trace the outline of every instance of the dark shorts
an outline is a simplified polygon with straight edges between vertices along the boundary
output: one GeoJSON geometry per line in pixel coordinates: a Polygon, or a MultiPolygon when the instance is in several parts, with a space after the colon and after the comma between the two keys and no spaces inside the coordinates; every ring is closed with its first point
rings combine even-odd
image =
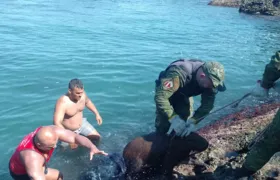
{"type": "Polygon", "coordinates": [[[14,174],[10,169],[10,173],[11,177],[15,180],[31,180],[29,176],[27,174],[19,175],[14,174]]]}

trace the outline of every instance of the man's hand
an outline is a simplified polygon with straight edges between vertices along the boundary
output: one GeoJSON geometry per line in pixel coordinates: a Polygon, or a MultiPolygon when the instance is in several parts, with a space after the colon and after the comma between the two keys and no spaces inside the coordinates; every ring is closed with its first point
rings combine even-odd
{"type": "Polygon", "coordinates": [[[269,90],[262,87],[261,85],[261,81],[259,80],[256,85],[256,87],[252,90],[251,95],[256,96],[254,97],[267,98],[268,96],[268,92],[269,90]]]}
{"type": "Polygon", "coordinates": [[[96,118],[98,125],[101,125],[103,121],[102,122],[102,117],[98,114],[97,113],[96,118]]]}
{"type": "Polygon", "coordinates": [[[186,121],[185,126],[185,130],[182,132],[181,137],[185,137],[187,136],[192,132],[194,132],[196,124],[196,123],[195,119],[191,118],[190,118],[186,121]]]}
{"type": "Polygon", "coordinates": [[[99,154],[107,156],[108,154],[103,151],[100,151],[96,146],[92,146],[90,150],[90,160],[92,160],[94,154],[99,154]]]}
{"type": "Polygon", "coordinates": [[[181,136],[182,133],[185,129],[185,121],[184,121],[177,116],[175,117],[171,120],[171,124],[169,129],[167,133],[167,136],[168,134],[170,136],[174,130],[176,134],[176,136],[181,136]]]}

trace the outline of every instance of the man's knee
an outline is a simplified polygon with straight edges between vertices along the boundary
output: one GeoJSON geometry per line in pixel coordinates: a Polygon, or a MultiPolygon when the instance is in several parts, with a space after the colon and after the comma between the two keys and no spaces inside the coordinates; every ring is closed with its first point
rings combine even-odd
{"type": "Polygon", "coordinates": [[[90,136],[100,138],[100,134],[98,132],[94,127],[92,124],[90,124],[84,117],[81,129],[80,134],[88,137],[90,136]]]}
{"type": "Polygon", "coordinates": [[[98,140],[98,142],[101,138],[102,137],[98,134],[92,134],[85,136],[91,140],[95,141],[98,140]]]}
{"type": "Polygon", "coordinates": [[[99,134],[95,134],[91,135],[85,136],[92,141],[96,146],[99,146],[100,145],[101,137],[99,134]]]}
{"type": "Polygon", "coordinates": [[[53,180],[63,180],[63,175],[60,171],[56,169],[48,168],[47,173],[46,175],[45,173],[46,179],[53,180]]]}
{"type": "Polygon", "coordinates": [[[101,136],[93,126],[89,124],[88,126],[82,128],[82,130],[80,134],[87,137],[88,138],[93,141],[99,141],[101,138],[101,136]]]}

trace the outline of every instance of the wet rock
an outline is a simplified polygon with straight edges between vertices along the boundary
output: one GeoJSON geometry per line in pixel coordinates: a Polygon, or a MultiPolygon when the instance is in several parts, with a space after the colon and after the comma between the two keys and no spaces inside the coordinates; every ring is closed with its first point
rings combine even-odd
{"type": "Polygon", "coordinates": [[[241,0],[213,0],[209,2],[208,5],[219,6],[234,7],[239,7],[241,3],[241,0]]]}
{"type": "MultiPolygon", "coordinates": [[[[280,105],[278,102],[273,104],[263,104],[256,107],[248,107],[236,113],[226,116],[210,125],[203,128],[198,131],[199,134],[208,140],[209,144],[209,148],[203,152],[192,156],[189,161],[183,162],[174,168],[174,171],[182,177],[201,179],[230,179],[230,177],[226,177],[225,172],[232,169],[240,168],[244,162],[248,149],[254,142],[261,133],[272,120],[280,105]],[[196,170],[200,168],[200,172],[196,170]]],[[[280,158],[276,153],[271,159],[254,177],[256,179],[260,179],[279,178],[280,168],[279,164],[280,158]]]]}
{"type": "Polygon", "coordinates": [[[279,16],[280,14],[280,0],[243,0],[238,11],[241,12],[249,14],[255,14],[275,16],[279,16]]]}

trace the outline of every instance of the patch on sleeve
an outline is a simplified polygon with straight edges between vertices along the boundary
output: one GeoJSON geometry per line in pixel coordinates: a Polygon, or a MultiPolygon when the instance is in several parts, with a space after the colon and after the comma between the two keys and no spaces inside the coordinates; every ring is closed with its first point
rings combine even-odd
{"type": "Polygon", "coordinates": [[[172,88],[173,88],[174,85],[172,80],[170,79],[163,81],[163,88],[164,90],[168,90],[172,88]]]}

